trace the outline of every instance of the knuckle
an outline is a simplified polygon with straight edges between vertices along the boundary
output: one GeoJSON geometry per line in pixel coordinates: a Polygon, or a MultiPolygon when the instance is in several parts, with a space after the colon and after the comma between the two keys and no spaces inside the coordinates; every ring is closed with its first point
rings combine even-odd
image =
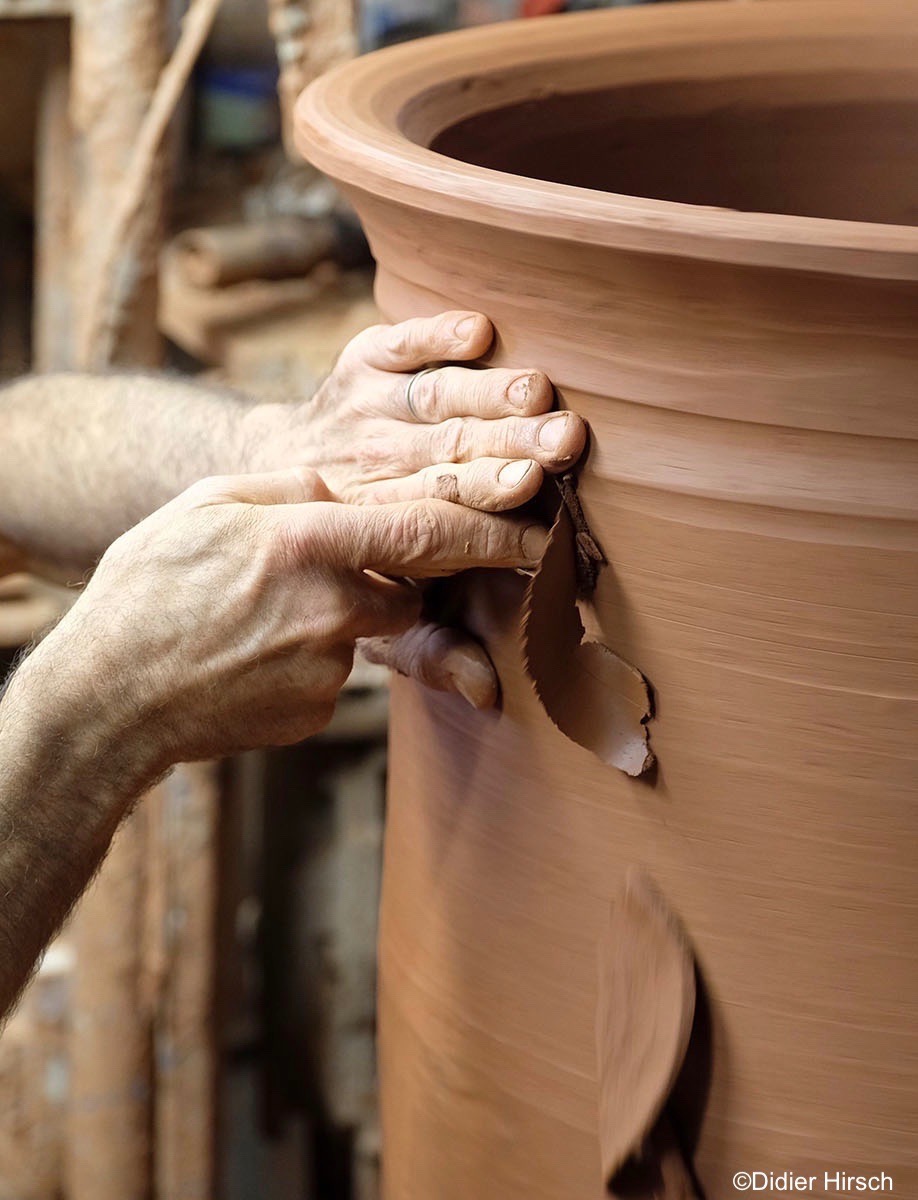
{"type": "Polygon", "coordinates": [[[308,501],[327,497],[327,489],[323,479],[315,469],[307,466],[293,467],[293,474],[301,488],[304,500],[308,501]]]}
{"type": "Polygon", "coordinates": [[[506,518],[501,515],[479,510],[474,512],[475,521],[470,524],[465,542],[466,556],[476,564],[485,565],[501,561],[506,558],[506,538],[504,528],[506,518]]]}
{"type": "Polygon", "coordinates": [[[438,420],[442,405],[443,379],[439,369],[416,378],[412,393],[412,401],[414,408],[421,420],[434,422],[438,420]]]}
{"type": "Polygon", "coordinates": [[[387,327],[386,340],[387,348],[391,354],[398,358],[408,357],[415,347],[416,337],[416,322],[409,321],[387,327]]]}
{"type": "Polygon", "coordinates": [[[394,540],[396,545],[408,562],[427,559],[435,555],[442,545],[443,539],[442,521],[429,504],[422,502],[412,502],[405,507],[395,516],[394,540]]]}
{"type": "Polygon", "coordinates": [[[352,362],[364,360],[374,347],[380,345],[388,332],[389,326],[378,323],[364,329],[348,343],[339,358],[339,365],[347,365],[352,362]]]}
{"type": "Polygon", "coordinates": [[[523,451],[526,444],[523,432],[525,428],[521,418],[511,417],[495,423],[494,442],[489,448],[488,453],[495,456],[505,458],[517,458],[525,455],[523,451]]]}
{"type": "Polygon", "coordinates": [[[439,425],[436,439],[439,460],[443,462],[457,462],[463,459],[469,440],[468,426],[465,418],[459,417],[453,417],[444,421],[439,425]]]}
{"type": "Polygon", "coordinates": [[[186,489],[185,497],[195,505],[203,505],[209,503],[216,503],[226,499],[231,492],[230,476],[215,475],[202,478],[186,489]]]}
{"type": "Polygon", "coordinates": [[[483,557],[489,562],[498,562],[507,561],[512,558],[514,549],[513,544],[515,538],[514,527],[507,523],[507,518],[495,515],[489,515],[482,521],[480,534],[483,557]]]}
{"type": "MultiPolygon", "coordinates": [[[[459,312],[451,312],[440,317],[435,327],[434,340],[437,347],[442,351],[464,351],[469,339],[465,332],[461,333],[457,332],[457,326],[463,322],[463,314],[459,312]]],[[[470,313],[466,315],[475,318],[478,314],[470,313]]]]}

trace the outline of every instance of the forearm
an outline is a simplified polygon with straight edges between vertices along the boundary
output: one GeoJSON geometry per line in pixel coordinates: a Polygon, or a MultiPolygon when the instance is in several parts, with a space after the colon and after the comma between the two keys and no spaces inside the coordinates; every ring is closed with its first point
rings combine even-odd
{"type": "Polygon", "coordinates": [[[143,740],[118,713],[118,704],[99,694],[88,673],[74,668],[68,646],[55,647],[53,634],[13,676],[0,702],[0,1020],[8,1013],[28,979],[37,960],[102,861],[115,830],[136,797],[151,784],[160,770],[143,740]]]}
{"type": "Polygon", "coordinates": [[[243,421],[253,404],[230,392],[152,376],[66,374],[24,378],[0,392],[0,453],[4,464],[0,479],[0,561],[4,558],[3,543],[16,548],[29,560],[83,573],[116,537],[196,480],[211,474],[236,473],[246,469],[243,421]]]}

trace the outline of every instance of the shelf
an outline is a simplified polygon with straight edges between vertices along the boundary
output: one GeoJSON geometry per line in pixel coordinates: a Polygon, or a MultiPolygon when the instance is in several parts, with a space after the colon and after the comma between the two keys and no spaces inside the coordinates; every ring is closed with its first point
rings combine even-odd
{"type": "Polygon", "coordinates": [[[71,14],[71,5],[70,0],[0,0],[0,19],[23,18],[66,17],[71,14]]]}

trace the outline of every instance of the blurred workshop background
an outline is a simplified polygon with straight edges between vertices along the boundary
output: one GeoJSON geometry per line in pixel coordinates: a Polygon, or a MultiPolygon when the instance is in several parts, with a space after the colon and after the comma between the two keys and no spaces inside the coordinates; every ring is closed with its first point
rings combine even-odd
{"type": "MultiPolygon", "coordinates": [[[[384,672],[358,666],[327,732],[298,748],[178,770],[137,810],[77,913],[47,955],[22,1004],[0,1037],[0,1200],[375,1200],[379,1160],[374,1057],[375,932],[384,803],[387,704],[384,672]]],[[[286,402],[310,395],[350,336],[375,320],[370,254],[355,220],[325,179],[285,149],[288,102],[310,78],[359,51],[459,27],[592,5],[577,0],[364,0],[357,10],[337,0],[193,0],[180,42],[185,5],[172,0],[0,0],[0,383],[29,370],[141,368],[184,372],[286,402]]],[[[19,575],[0,584],[0,648],[4,666],[68,604],[69,591],[19,575]]]]}

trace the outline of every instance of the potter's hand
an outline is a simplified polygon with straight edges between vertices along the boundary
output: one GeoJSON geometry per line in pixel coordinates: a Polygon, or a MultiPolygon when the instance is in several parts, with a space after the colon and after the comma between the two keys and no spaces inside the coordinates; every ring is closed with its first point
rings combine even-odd
{"type": "Polygon", "coordinates": [[[546,535],[540,527],[515,518],[482,513],[436,500],[366,506],[336,503],[313,470],[302,468],[273,474],[212,478],[192,487],[113,542],[74,607],[16,670],[0,698],[0,893],[0,1018],[10,1008],[40,953],[92,876],[129,806],[172,764],[257,746],[293,742],[319,730],[329,719],[349,671],[356,638],[407,630],[417,619],[419,602],[416,589],[381,576],[428,578],[472,566],[530,565],[542,552],[546,535]]]}
{"type": "MultiPolygon", "coordinates": [[[[554,398],[550,380],[534,369],[474,369],[454,364],[479,358],[490,347],[494,331],[486,316],[468,312],[448,312],[437,317],[366,329],[346,347],[330,377],[313,400],[298,406],[259,406],[250,413],[248,441],[256,470],[302,461],[319,470],[337,496],[358,503],[380,503],[436,496],[486,511],[509,510],[536,495],[545,471],[558,472],[570,466],[584,449],[586,429],[573,412],[551,412],[554,398]],[[412,378],[429,365],[444,362],[453,364],[439,367],[412,378]]],[[[368,655],[439,689],[460,691],[477,708],[495,703],[498,683],[486,653],[466,635],[427,624],[414,629],[407,638],[366,646],[368,655]]]]}
{"type": "Polygon", "coordinates": [[[531,521],[477,512],[436,500],[360,506],[335,503],[316,472],[303,468],[271,474],[216,478],[198,483],[117,540],[105,554],[80,600],[22,667],[26,678],[47,665],[49,686],[75,673],[83,679],[100,719],[120,743],[134,739],[155,773],[178,761],[217,757],[249,747],[298,741],[325,726],[350,669],[356,639],[404,632],[416,622],[421,604],[416,589],[379,576],[426,578],[479,566],[516,567],[534,563],[544,546],[545,532],[531,521]]]}
{"type": "Polygon", "coordinates": [[[550,413],[554,399],[552,385],[542,372],[507,368],[480,370],[450,364],[426,371],[412,383],[412,375],[435,363],[474,360],[486,352],[494,336],[490,322],[480,314],[453,311],[431,319],[419,319],[367,329],[350,343],[315,400],[322,467],[330,487],[344,499],[362,502],[381,502],[438,496],[491,512],[512,508],[537,494],[543,471],[559,471],[571,465],[584,448],[585,426],[574,413],[550,413]]]}

